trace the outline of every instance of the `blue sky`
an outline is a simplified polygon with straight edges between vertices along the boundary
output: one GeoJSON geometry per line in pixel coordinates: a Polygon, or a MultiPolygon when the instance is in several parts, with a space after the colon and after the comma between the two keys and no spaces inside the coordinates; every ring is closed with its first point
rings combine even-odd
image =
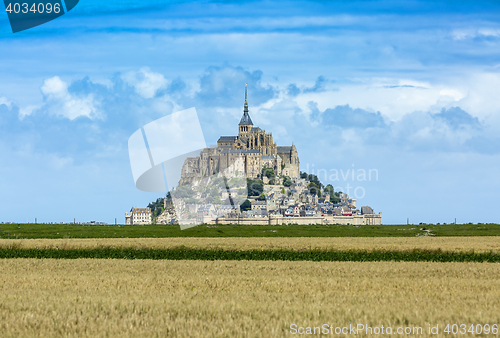
{"type": "Polygon", "coordinates": [[[196,106],[207,144],[215,144],[219,135],[235,135],[242,112],[244,84],[248,82],[250,113],[254,123],[272,133],[278,145],[296,144],[304,171],[318,173],[322,181],[357,194],[359,205],[371,205],[376,212],[383,211],[383,223],[433,222],[500,222],[494,208],[498,204],[500,152],[500,6],[499,2],[446,1],[291,1],[186,2],[176,1],[81,1],[71,12],[47,24],[12,35],[5,11],[0,19],[0,221],[73,221],[124,221],[124,213],[134,206],[144,206],[162,194],[144,193],[135,188],[128,158],[127,141],[131,134],[148,122],[182,109],[196,106]]]}

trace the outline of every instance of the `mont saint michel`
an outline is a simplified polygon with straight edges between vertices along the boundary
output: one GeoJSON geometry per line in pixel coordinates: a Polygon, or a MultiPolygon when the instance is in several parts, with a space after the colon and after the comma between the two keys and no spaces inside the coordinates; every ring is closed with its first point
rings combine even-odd
{"type": "Polygon", "coordinates": [[[186,157],[182,166],[180,180],[177,188],[168,193],[167,197],[150,204],[147,208],[133,208],[126,215],[126,224],[148,224],[152,223],[169,224],[189,225],[204,224],[272,224],[319,224],[374,225],[381,224],[382,213],[376,214],[370,206],[357,207],[357,200],[342,192],[336,192],[331,184],[324,186],[315,174],[309,174],[300,171],[299,154],[294,144],[278,146],[274,141],[272,134],[254,125],[249,112],[247,87],[245,85],[245,97],[242,116],[239,123],[237,136],[220,136],[216,146],[202,149],[198,157],[186,157]]]}

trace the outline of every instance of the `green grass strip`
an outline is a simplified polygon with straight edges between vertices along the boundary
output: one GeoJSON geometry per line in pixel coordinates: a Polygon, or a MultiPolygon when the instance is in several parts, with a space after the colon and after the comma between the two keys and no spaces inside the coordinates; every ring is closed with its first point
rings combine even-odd
{"type": "Polygon", "coordinates": [[[341,225],[201,225],[181,231],[179,226],[155,225],[138,226],[134,225],[89,225],[67,224],[0,224],[0,238],[7,239],[52,238],[145,238],[196,237],[401,237],[434,236],[438,237],[447,236],[500,236],[500,224],[417,225],[365,225],[361,226],[341,225]]]}
{"type": "Polygon", "coordinates": [[[68,259],[91,258],[98,259],[141,259],[164,260],[272,260],[295,261],[354,261],[358,262],[379,261],[448,262],[500,262],[500,254],[490,253],[456,253],[426,250],[414,250],[405,252],[399,251],[314,251],[266,250],[247,250],[243,251],[221,250],[186,249],[140,249],[122,248],[68,249],[32,249],[0,248],[0,258],[7,259],[11,258],[68,259]]]}

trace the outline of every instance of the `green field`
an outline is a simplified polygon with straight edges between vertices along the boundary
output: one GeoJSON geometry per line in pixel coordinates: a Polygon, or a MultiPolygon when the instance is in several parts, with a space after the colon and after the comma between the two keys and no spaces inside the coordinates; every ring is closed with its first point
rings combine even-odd
{"type": "Polygon", "coordinates": [[[179,226],[165,225],[147,225],[143,226],[123,225],[89,225],[67,224],[0,224],[0,238],[7,239],[42,238],[155,238],[178,237],[404,237],[427,236],[500,236],[500,224],[490,224],[406,225],[351,226],[347,225],[282,225],[274,226],[268,225],[264,226],[258,225],[251,226],[245,225],[202,225],[181,231],[179,226]]]}
{"type": "Polygon", "coordinates": [[[443,252],[439,250],[414,250],[405,252],[397,251],[375,251],[369,252],[352,250],[348,251],[340,251],[332,250],[328,251],[318,250],[307,251],[273,250],[201,250],[181,248],[167,249],[147,249],[115,248],[75,249],[42,249],[34,248],[28,249],[6,248],[0,248],[0,259],[24,258],[51,259],[80,259],[84,258],[105,259],[134,259],[173,260],[270,260],[293,261],[349,261],[362,262],[389,261],[412,262],[426,261],[439,262],[485,262],[496,263],[500,262],[500,255],[493,253],[461,253],[443,252]]]}

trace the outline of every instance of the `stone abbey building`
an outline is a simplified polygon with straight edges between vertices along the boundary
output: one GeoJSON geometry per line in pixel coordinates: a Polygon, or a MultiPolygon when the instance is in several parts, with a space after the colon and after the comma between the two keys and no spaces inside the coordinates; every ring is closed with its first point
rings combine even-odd
{"type": "Polygon", "coordinates": [[[266,131],[254,126],[249,114],[247,96],[247,87],[245,87],[245,98],[243,115],[239,123],[238,136],[221,136],[217,143],[217,147],[203,149],[198,157],[192,158],[187,158],[183,164],[181,176],[180,185],[193,182],[212,175],[222,172],[232,165],[235,169],[245,173],[247,178],[255,178],[260,177],[263,168],[272,167],[276,175],[280,175],[287,176],[291,178],[299,178],[300,174],[300,165],[298,153],[296,148],[293,144],[290,146],[278,146],[274,143],[272,133],[267,133],[266,131]]]}

